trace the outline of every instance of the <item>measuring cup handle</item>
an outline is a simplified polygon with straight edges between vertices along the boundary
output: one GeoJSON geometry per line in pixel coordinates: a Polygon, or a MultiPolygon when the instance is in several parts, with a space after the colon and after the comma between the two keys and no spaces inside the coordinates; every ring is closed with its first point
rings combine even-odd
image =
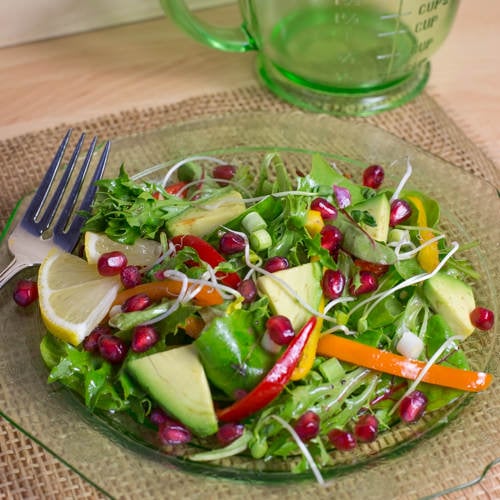
{"type": "Polygon", "coordinates": [[[210,25],[198,19],[191,13],[184,0],[160,0],[161,5],[166,14],[170,16],[176,24],[180,26],[196,40],[211,47],[230,52],[246,52],[252,50],[256,50],[256,46],[254,42],[243,26],[233,28],[219,27],[210,25]]]}

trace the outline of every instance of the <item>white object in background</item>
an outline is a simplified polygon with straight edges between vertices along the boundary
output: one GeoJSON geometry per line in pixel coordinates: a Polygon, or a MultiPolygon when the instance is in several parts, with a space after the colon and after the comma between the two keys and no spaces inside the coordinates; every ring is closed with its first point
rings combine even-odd
{"type": "MultiPolygon", "coordinates": [[[[151,19],[164,16],[158,0],[0,0],[0,47],[14,45],[112,26],[151,19]]],[[[230,3],[227,0],[189,0],[191,9],[197,9],[230,3]]]]}

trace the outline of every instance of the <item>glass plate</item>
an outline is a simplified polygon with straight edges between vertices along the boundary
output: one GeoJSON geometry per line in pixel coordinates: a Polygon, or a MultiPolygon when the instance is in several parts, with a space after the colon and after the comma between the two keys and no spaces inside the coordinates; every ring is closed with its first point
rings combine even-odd
{"type": "MultiPolygon", "coordinates": [[[[158,450],[153,434],[121,415],[90,414],[76,396],[59,386],[46,384],[47,371],[39,355],[39,342],[44,330],[36,306],[25,309],[16,307],[11,298],[13,282],[0,291],[0,346],[0,409],[4,417],[109,496],[154,498],[176,493],[192,497],[210,492],[210,496],[265,494],[273,499],[292,492],[348,498],[369,496],[373,498],[395,497],[404,491],[405,498],[420,497],[476,477],[499,454],[496,413],[500,399],[500,387],[496,380],[487,392],[475,396],[465,395],[453,404],[410,426],[400,426],[382,435],[372,444],[361,446],[351,453],[335,453],[335,466],[323,471],[325,478],[333,480],[324,489],[315,484],[311,474],[296,475],[289,472],[289,462],[266,462],[235,458],[218,463],[194,463],[158,450]]],[[[106,176],[115,176],[124,162],[128,173],[152,180],[161,179],[167,168],[177,160],[192,155],[215,155],[232,163],[259,164],[266,153],[279,151],[291,171],[308,171],[311,152],[320,152],[359,181],[363,167],[376,162],[386,167],[386,185],[396,185],[404,172],[406,156],[410,158],[415,171],[406,187],[422,190],[439,201],[442,208],[442,226],[451,237],[462,243],[479,242],[467,255],[482,275],[475,291],[478,303],[493,309],[498,317],[499,249],[498,198],[493,186],[371,125],[341,121],[325,116],[300,113],[278,114],[264,113],[241,114],[177,124],[163,129],[114,141],[106,176]],[[387,166],[396,159],[401,159],[391,168],[387,166]]],[[[465,344],[473,369],[498,373],[498,329],[472,335],[465,344]]],[[[6,243],[7,226],[0,249],[0,267],[5,266],[10,258],[6,243]]],[[[11,228],[22,209],[22,203],[10,223],[11,228]]],[[[37,270],[27,270],[24,276],[35,276],[37,270]]]]}

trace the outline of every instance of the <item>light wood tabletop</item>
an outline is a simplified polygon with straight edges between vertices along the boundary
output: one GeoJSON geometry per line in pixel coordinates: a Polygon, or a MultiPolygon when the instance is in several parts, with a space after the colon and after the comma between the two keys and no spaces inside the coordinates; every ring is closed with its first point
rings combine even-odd
{"type": "MultiPolygon", "coordinates": [[[[0,140],[65,122],[70,123],[132,108],[142,109],[172,103],[188,97],[242,87],[256,82],[253,53],[239,54],[225,53],[200,45],[165,18],[0,49],[0,140]]],[[[427,89],[476,141],[484,143],[490,155],[498,160],[500,140],[500,36],[496,20],[500,17],[500,2],[474,2],[469,0],[461,3],[456,21],[448,38],[432,60],[432,73],[427,89]]],[[[197,13],[209,22],[235,26],[240,20],[237,8],[233,5],[209,9],[197,13]]]]}

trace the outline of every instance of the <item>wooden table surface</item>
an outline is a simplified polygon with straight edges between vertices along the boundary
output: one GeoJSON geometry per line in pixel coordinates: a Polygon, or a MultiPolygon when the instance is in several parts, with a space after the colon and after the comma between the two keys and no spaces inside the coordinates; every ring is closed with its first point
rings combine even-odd
{"type": "MultiPolygon", "coordinates": [[[[241,87],[255,82],[254,54],[228,54],[206,47],[192,40],[167,18],[155,20],[55,39],[0,49],[0,140],[20,134],[37,130],[63,122],[72,122],[133,108],[141,109],[170,103],[192,96],[241,87]]],[[[500,133],[500,38],[497,21],[500,16],[500,1],[468,1],[461,3],[456,21],[448,38],[432,60],[432,71],[428,90],[474,139],[485,144],[491,156],[499,159],[500,133]]],[[[235,5],[210,9],[199,13],[206,21],[235,26],[240,18],[235,5]]]]}

